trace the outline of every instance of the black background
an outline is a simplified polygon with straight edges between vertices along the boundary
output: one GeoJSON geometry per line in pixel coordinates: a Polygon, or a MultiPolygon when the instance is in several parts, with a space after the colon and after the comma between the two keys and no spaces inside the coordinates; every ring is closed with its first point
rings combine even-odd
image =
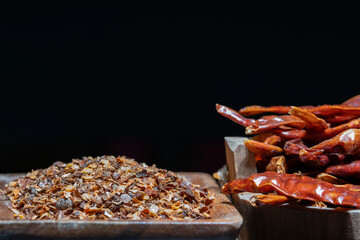
{"type": "Polygon", "coordinates": [[[131,5],[31,6],[2,7],[0,29],[0,98],[1,102],[0,139],[1,172],[25,172],[38,168],[44,168],[57,160],[68,162],[73,158],[108,154],[115,155],[126,155],[142,162],[177,171],[201,171],[212,173],[225,163],[223,136],[244,135],[244,129],[217,114],[215,110],[215,102],[237,109],[247,105],[311,105],[340,103],[359,93],[359,68],[360,38],[358,7],[345,3],[334,5],[322,4],[314,5],[259,3],[248,5],[226,1],[222,2],[149,2],[135,2],[131,5]]]}

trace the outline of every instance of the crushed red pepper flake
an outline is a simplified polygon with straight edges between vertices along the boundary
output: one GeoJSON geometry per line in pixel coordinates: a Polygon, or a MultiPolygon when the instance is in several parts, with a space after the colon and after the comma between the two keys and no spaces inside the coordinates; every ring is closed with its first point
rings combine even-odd
{"type": "Polygon", "coordinates": [[[140,164],[134,160],[126,157],[102,156],[100,157],[84,157],[80,159],[73,159],[71,163],[56,162],[48,168],[30,172],[25,176],[10,182],[6,185],[4,190],[0,190],[0,195],[11,202],[9,207],[17,219],[73,219],[96,220],[115,220],[126,219],[130,220],[151,219],[186,220],[206,219],[210,218],[210,211],[214,197],[212,193],[205,188],[192,184],[174,172],[158,168],[154,165],[149,167],[144,163],[140,164]]]}

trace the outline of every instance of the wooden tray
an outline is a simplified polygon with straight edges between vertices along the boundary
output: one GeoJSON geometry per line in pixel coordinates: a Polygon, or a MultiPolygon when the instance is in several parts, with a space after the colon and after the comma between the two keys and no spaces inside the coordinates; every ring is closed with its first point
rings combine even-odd
{"type": "MultiPolygon", "coordinates": [[[[260,240],[275,239],[277,240],[286,239],[360,239],[360,210],[352,209],[319,208],[311,207],[304,207],[292,204],[286,204],[279,206],[271,206],[255,207],[250,204],[249,199],[255,194],[246,192],[239,194],[232,194],[233,203],[240,212],[244,219],[244,222],[239,234],[240,240],[255,239],[262,239],[260,240]]],[[[239,137],[225,137],[226,158],[230,180],[241,177],[247,177],[256,171],[254,156],[246,148],[242,142],[247,138],[239,137]]]]}
{"type": "MultiPolygon", "coordinates": [[[[198,220],[190,222],[184,221],[151,220],[127,221],[118,220],[116,221],[94,221],[72,220],[15,220],[12,213],[4,204],[0,202],[0,239],[37,239],[41,238],[52,239],[62,238],[73,239],[113,239],[117,238],[138,239],[210,239],[235,239],[242,223],[242,218],[238,212],[230,202],[225,195],[219,193],[219,188],[216,182],[209,174],[203,173],[196,173],[184,172],[180,174],[193,183],[206,187],[215,193],[215,205],[211,214],[212,219],[206,220],[198,220]]],[[[4,188],[4,184],[22,175],[23,174],[0,174],[0,188],[4,188]]]]}

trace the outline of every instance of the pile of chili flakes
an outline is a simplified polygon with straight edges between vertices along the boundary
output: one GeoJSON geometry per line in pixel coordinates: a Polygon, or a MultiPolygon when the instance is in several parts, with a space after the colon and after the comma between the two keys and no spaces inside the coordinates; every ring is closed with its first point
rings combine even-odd
{"type": "Polygon", "coordinates": [[[214,197],[206,188],[201,188],[188,182],[182,177],[173,172],[144,164],[125,157],[103,156],[97,158],[87,157],[80,159],[73,159],[71,163],[56,162],[47,169],[32,171],[25,176],[10,182],[6,185],[4,191],[0,190],[1,195],[11,201],[10,209],[14,212],[14,216],[18,219],[57,219],[114,220],[126,219],[130,220],[153,219],[186,220],[206,219],[210,218],[210,211],[214,197]]]}

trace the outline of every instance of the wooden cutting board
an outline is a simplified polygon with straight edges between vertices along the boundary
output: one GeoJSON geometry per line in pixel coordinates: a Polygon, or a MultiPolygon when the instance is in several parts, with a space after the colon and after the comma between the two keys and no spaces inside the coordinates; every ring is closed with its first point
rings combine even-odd
{"type": "MultiPolygon", "coordinates": [[[[235,239],[242,223],[242,218],[238,212],[224,194],[219,193],[219,188],[215,180],[209,174],[194,172],[182,172],[181,175],[191,182],[207,188],[215,193],[214,207],[209,220],[183,221],[152,220],[126,221],[121,220],[107,221],[60,220],[15,220],[11,211],[5,206],[3,202],[0,202],[0,239],[37,239],[41,238],[52,239],[66,238],[69,239],[116,239],[120,238],[133,239],[216,239],[235,239]]],[[[24,174],[0,174],[0,188],[13,179],[14,179],[24,174]]]]}
{"type": "MultiPolygon", "coordinates": [[[[232,195],[233,203],[240,212],[244,219],[244,222],[239,235],[242,240],[254,240],[258,239],[265,240],[272,239],[276,240],[289,239],[295,240],[312,239],[360,239],[360,210],[345,208],[340,209],[308,207],[291,204],[287,204],[279,206],[269,206],[255,207],[249,203],[249,199],[255,194],[245,192],[244,193],[232,195]]],[[[256,172],[254,156],[248,151],[243,142],[247,138],[239,137],[225,137],[225,141],[226,157],[230,180],[241,177],[247,177],[256,172]]]]}

